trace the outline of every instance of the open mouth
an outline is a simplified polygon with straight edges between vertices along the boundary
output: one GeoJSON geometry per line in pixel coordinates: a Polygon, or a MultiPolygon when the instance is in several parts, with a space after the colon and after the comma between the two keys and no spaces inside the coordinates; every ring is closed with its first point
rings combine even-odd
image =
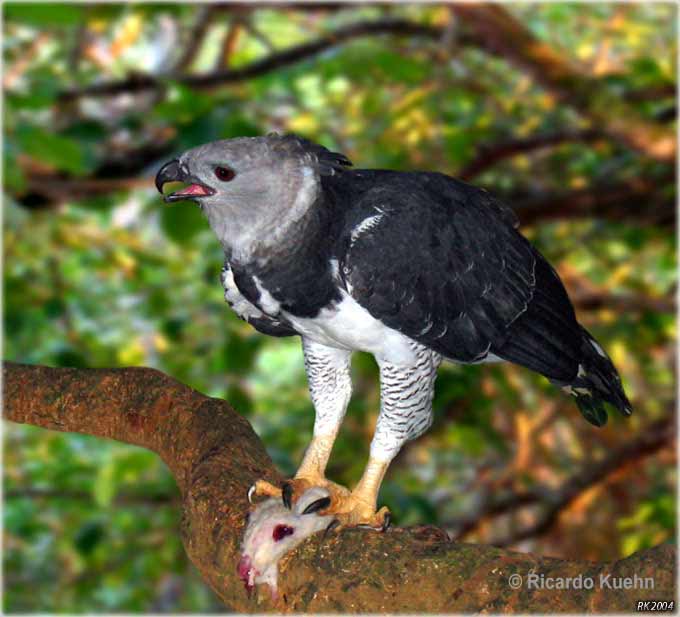
{"type": "Polygon", "coordinates": [[[199,198],[214,195],[216,191],[210,187],[203,184],[190,174],[186,168],[177,160],[172,160],[161,168],[155,178],[155,184],[159,192],[162,194],[164,185],[170,182],[181,182],[189,185],[179,190],[163,196],[166,202],[172,202],[184,200],[196,200],[199,198]]]}
{"type": "Polygon", "coordinates": [[[209,187],[195,182],[180,190],[164,195],[164,200],[167,202],[171,202],[209,196],[215,194],[215,191],[209,187]]]}
{"type": "Polygon", "coordinates": [[[255,578],[257,575],[257,571],[253,566],[250,557],[246,555],[243,555],[240,560],[237,566],[237,570],[239,577],[243,582],[246,590],[249,595],[254,587],[255,582],[255,578]]]}

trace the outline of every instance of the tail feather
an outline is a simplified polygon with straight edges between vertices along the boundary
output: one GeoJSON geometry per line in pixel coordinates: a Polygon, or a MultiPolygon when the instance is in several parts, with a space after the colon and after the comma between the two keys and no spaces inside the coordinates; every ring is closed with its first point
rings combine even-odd
{"type": "Polygon", "coordinates": [[[619,410],[625,416],[632,414],[632,407],[623,389],[619,375],[611,360],[597,342],[585,329],[581,328],[583,334],[581,352],[581,359],[576,378],[570,383],[562,386],[564,390],[575,397],[575,401],[585,419],[596,426],[603,426],[607,421],[607,412],[603,403],[608,403],[619,410]]]}
{"type": "Polygon", "coordinates": [[[585,419],[597,426],[603,426],[607,420],[605,404],[612,405],[624,415],[631,415],[632,408],[623,390],[620,378],[612,362],[597,341],[577,322],[572,305],[556,272],[540,255],[536,254],[535,280],[536,284],[533,297],[527,308],[508,329],[506,339],[490,349],[494,355],[526,367],[545,376],[554,384],[571,394],[585,419]]]}

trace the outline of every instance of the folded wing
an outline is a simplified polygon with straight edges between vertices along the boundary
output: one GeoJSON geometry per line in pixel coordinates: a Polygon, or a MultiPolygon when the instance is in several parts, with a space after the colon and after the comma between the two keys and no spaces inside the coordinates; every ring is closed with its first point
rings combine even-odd
{"type": "Polygon", "coordinates": [[[570,337],[580,331],[566,293],[554,270],[517,230],[514,214],[486,192],[440,174],[402,174],[365,193],[357,210],[367,214],[362,221],[352,221],[345,233],[345,251],[340,270],[350,294],[378,320],[451,359],[462,362],[479,362],[491,354],[525,365],[553,379],[566,381],[576,374],[578,362],[570,337]],[[535,328],[512,328],[529,311],[535,328]],[[550,343],[541,347],[544,337],[550,343]]]}

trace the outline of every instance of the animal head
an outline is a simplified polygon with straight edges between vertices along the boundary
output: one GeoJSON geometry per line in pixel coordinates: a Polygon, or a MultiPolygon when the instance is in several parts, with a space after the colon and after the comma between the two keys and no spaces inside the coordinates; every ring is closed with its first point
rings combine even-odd
{"type": "Polygon", "coordinates": [[[300,220],[315,201],[319,191],[319,176],[332,174],[351,163],[344,155],[331,152],[320,146],[293,135],[281,136],[273,134],[263,137],[230,139],[208,143],[187,151],[161,168],[156,177],[156,185],[161,194],[164,184],[177,181],[187,183],[185,188],[165,196],[166,201],[192,200],[198,203],[208,219],[212,228],[225,249],[232,251],[248,250],[254,242],[276,241],[276,236],[300,220]]]}
{"type": "Polygon", "coordinates": [[[241,558],[237,567],[238,575],[243,581],[247,591],[250,592],[256,583],[268,583],[275,597],[277,584],[278,562],[284,555],[292,550],[304,540],[317,532],[333,526],[334,520],[333,516],[319,516],[318,511],[329,506],[330,500],[328,490],[314,486],[301,495],[291,509],[286,508],[280,498],[270,498],[257,505],[255,509],[248,515],[248,522],[242,543],[241,558]]]}

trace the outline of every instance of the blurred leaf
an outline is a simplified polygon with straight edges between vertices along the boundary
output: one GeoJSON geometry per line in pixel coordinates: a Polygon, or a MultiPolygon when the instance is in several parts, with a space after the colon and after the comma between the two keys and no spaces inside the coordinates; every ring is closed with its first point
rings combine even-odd
{"type": "Polygon", "coordinates": [[[102,141],[108,136],[108,132],[106,126],[99,122],[91,120],[72,123],[63,133],[63,136],[77,140],[98,143],[102,141]]]}
{"type": "MultiPolygon", "coordinates": [[[[54,363],[58,366],[66,367],[83,368],[88,366],[86,359],[79,351],[69,347],[65,347],[54,354],[54,363]]],[[[49,311],[53,311],[55,306],[54,304],[50,305],[45,306],[49,311]]]]}
{"type": "Polygon", "coordinates": [[[252,137],[259,136],[263,133],[260,127],[237,113],[231,113],[233,114],[228,114],[222,126],[223,138],[242,137],[252,137]]]}
{"type": "Polygon", "coordinates": [[[29,2],[6,2],[4,5],[4,16],[6,20],[20,22],[36,26],[58,26],[79,24],[82,21],[84,13],[84,6],[75,4],[29,2]]]}
{"type": "Polygon", "coordinates": [[[96,481],[92,487],[93,497],[98,505],[104,507],[110,507],[113,499],[116,493],[118,484],[116,475],[115,464],[115,459],[110,459],[97,470],[97,474],[96,481]]]}
{"type": "Polygon", "coordinates": [[[83,555],[87,555],[93,551],[96,547],[105,537],[105,530],[103,526],[100,522],[93,521],[89,521],[79,528],[74,538],[74,544],[77,550],[83,555]]]}
{"type": "Polygon", "coordinates": [[[154,110],[154,114],[163,119],[182,123],[186,123],[195,118],[203,115],[211,109],[213,105],[211,97],[181,84],[170,84],[169,91],[167,99],[157,105],[154,110]]]}
{"type": "Polygon", "coordinates": [[[631,63],[631,67],[633,74],[638,84],[651,86],[660,83],[666,82],[666,77],[661,69],[657,60],[651,57],[640,57],[634,59],[631,63]]]}
{"type": "Polygon", "coordinates": [[[26,184],[26,180],[25,176],[12,153],[12,148],[9,148],[6,141],[3,156],[3,176],[5,187],[10,189],[14,193],[21,193],[24,191],[26,184]]]}
{"type": "Polygon", "coordinates": [[[198,207],[191,203],[180,203],[176,205],[163,206],[161,213],[161,225],[163,230],[168,237],[179,244],[189,244],[194,238],[199,233],[207,228],[208,224],[205,218],[198,207]]]}
{"type": "Polygon", "coordinates": [[[397,81],[402,81],[409,84],[422,84],[423,80],[427,77],[429,70],[427,63],[405,55],[391,52],[386,50],[383,50],[371,56],[371,63],[366,66],[378,66],[388,78],[397,81]]]}
{"type": "Polygon", "coordinates": [[[57,91],[57,87],[56,83],[52,82],[52,87],[34,83],[29,93],[8,93],[4,102],[14,108],[24,110],[38,110],[47,107],[53,103],[56,97],[57,91]]]}
{"type": "Polygon", "coordinates": [[[68,171],[77,175],[83,175],[92,168],[94,162],[91,156],[89,157],[83,146],[76,141],[47,131],[38,127],[24,125],[17,128],[15,138],[19,146],[30,156],[60,170],[68,171]]]}

